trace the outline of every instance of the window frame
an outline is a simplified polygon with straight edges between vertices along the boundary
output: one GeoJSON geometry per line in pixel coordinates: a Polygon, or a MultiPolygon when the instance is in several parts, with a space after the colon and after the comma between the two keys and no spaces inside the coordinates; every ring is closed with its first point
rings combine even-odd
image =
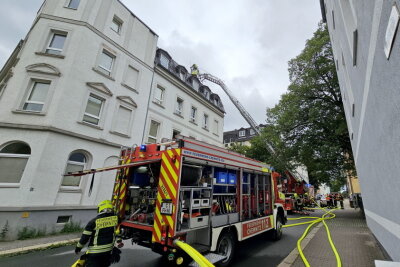
{"type": "Polygon", "coordinates": [[[160,132],[161,126],[161,122],[158,121],[158,120],[151,118],[150,120],[147,137],[147,142],[145,143],[152,144],[150,141],[149,143],[149,138],[155,139],[155,142],[154,143],[157,143],[159,134],[160,132]],[[150,135],[152,122],[154,122],[158,124],[157,132],[156,136],[152,136],[150,135]]]}
{"type": "Polygon", "coordinates": [[[215,119],[214,118],[213,133],[214,134],[216,135],[219,136],[219,121],[215,119]]]}
{"type": "Polygon", "coordinates": [[[203,113],[203,129],[208,130],[209,130],[209,115],[205,113],[203,113]]]}
{"type": "Polygon", "coordinates": [[[238,133],[238,137],[245,137],[246,135],[246,130],[239,130],[238,133]]]}
{"type": "Polygon", "coordinates": [[[90,154],[83,150],[78,149],[71,152],[68,156],[61,179],[59,189],[59,191],[78,191],[82,189],[83,185],[82,181],[84,180],[82,179],[88,175],[80,176],[79,185],[77,186],[73,186],[63,185],[63,181],[66,176],[65,176],[68,165],[70,163],[74,164],[75,163],[79,163],[74,165],[82,165],[84,170],[89,168],[91,161],[91,159],[90,154]],[[84,155],[86,160],[85,164],[81,164],[81,162],[71,161],[70,160],[71,156],[76,153],[80,153],[84,155]]]}
{"type": "Polygon", "coordinates": [[[136,108],[131,106],[129,106],[126,104],[124,104],[120,101],[118,101],[116,111],[115,109],[115,113],[112,125],[112,131],[110,131],[111,133],[119,135],[126,137],[131,137],[131,131],[130,131],[132,128],[135,111],[136,108]],[[118,112],[121,107],[127,109],[131,112],[128,123],[128,131],[125,133],[118,131],[117,127],[118,123],[118,112]]]}
{"type": "Polygon", "coordinates": [[[21,104],[19,108],[21,111],[29,113],[44,113],[46,104],[48,101],[51,88],[52,81],[51,80],[39,79],[31,77],[29,80],[28,88],[29,88],[26,92],[24,96],[21,104]],[[44,102],[33,101],[29,101],[29,98],[34,88],[37,83],[48,84],[48,89],[45,97],[44,102]],[[24,109],[24,107],[26,103],[39,104],[43,105],[40,111],[30,110],[24,109]]]}
{"type": "Polygon", "coordinates": [[[103,47],[99,56],[97,67],[97,69],[105,75],[112,77],[113,71],[115,65],[116,59],[116,54],[113,53],[107,49],[103,47]],[[108,69],[104,66],[101,65],[101,61],[103,54],[107,55],[108,56],[112,59],[111,63],[111,67],[112,68],[108,69]]]}
{"type": "Polygon", "coordinates": [[[171,59],[167,57],[164,53],[161,53],[160,56],[160,60],[159,58],[160,62],[160,65],[166,69],[169,69],[169,66],[171,62],[171,59]],[[167,62],[168,66],[164,66],[163,61],[162,59],[165,58],[168,62],[168,64],[167,62]]]}
{"type": "Polygon", "coordinates": [[[198,110],[197,107],[196,107],[192,105],[191,107],[190,114],[190,121],[194,123],[196,123],[197,119],[198,110]],[[195,112],[194,117],[192,111],[195,110],[195,112]]]}
{"type": "Polygon", "coordinates": [[[124,72],[123,81],[121,84],[121,85],[130,90],[138,94],[139,94],[139,90],[141,77],[142,73],[139,66],[136,66],[136,64],[127,64],[127,67],[126,67],[124,72]],[[129,69],[131,69],[135,71],[137,71],[138,75],[137,76],[136,83],[133,85],[128,83],[129,69]]]}
{"type": "MultiPolygon", "coordinates": [[[[32,153],[32,149],[31,152],[31,154],[25,154],[5,153],[0,153],[0,158],[26,158],[27,160],[23,171],[22,174],[18,183],[6,183],[0,182],[0,188],[15,187],[20,187],[22,179],[29,161],[29,159],[32,153]]],[[[13,141],[2,144],[0,147],[0,151],[4,148],[11,144],[16,143],[22,143],[26,145],[31,149],[31,147],[27,143],[20,141],[13,141]]]]}
{"type": "Polygon", "coordinates": [[[118,16],[114,15],[110,26],[111,30],[120,35],[122,31],[123,22],[118,16]],[[119,30],[115,30],[112,26],[113,25],[117,25],[118,29],[119,30]]]}
{"type": "Polygon", "coordinates": [[[175,106],[174,114],[181,116],[183,116],[184,105],[184,101],[182,97],[177,96],[175,106]]]}
{"type": "Polygon", "coordinates": [[[78,0],[78,4],[76,8],[70,6],[71,4],[74,0],[67,0],[65,5],[64,7],[69,9],[76,10],[78,9],[81,2],[81,0],[78,0]]]}
{"type": "Polygon", "coordinates": [[[50,32],[50,36],[46,46],[44,50],[44,53],[48,55],[62,56],[66,45],[68,36],[68,32],[61,31],[53,29],[51,29],[50,32]],[[65,36],[63,37],[65,37],[62,49],[50,47],[55,35],[65,36]],[[57,51],[59,51],[59,53],[49,53],[48,50],[57,51]]]}
{"type": "Polygon", "coordinates": [[[155,89],[153,95],[153,102],[159,105],[163,106],[163,103],[165,98],[165,94],[166,90],[165,87],[159,84],[156,84],[155,89]],[[161,99],[156,98],[156,92],[159,88],[162,92],[161,95],[161,99]]]}
{"type": "Polygon", "coordinates": [[[87,124],[98,127],[100,127],[100,126],[102,119],[103,109],[104,111],[106,99],[103,97],[95,93],[91,92],[89,92],[89,94],[87,98],[86,99],[86,104],[83,111],[82,122],[82,123],[87,124]],[[86,114],[86,109],[89,102],[89,98],[92,96],[94,98],[95,98],[102,101],[102,104],[100,108],[99,115],[97,116],[87,113],[86,114]],[[89,122],[84,120],[85,115],[92,118],[97,119],[98,119],[98,123],[96,124],[89,122]]]}

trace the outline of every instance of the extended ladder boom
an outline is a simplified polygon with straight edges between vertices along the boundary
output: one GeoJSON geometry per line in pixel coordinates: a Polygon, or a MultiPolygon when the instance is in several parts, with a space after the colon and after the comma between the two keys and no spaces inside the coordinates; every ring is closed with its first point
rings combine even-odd
{"type": "Polygon", "coordinates": [[[223,81],[216,77],[210,74],[206,73],[202,74],[197,75],[201,81],[203,80],[207,80],[219,85],[225,92],[236,107],[244,118],[249,124],[253,130],[257,132],[258,136],[261,133],[256,122],[255,121],[251,116],[245,109],[233,94],[224,83],[223,81]]]}
{"type": "MultiPolygon", "coordinates": [[[[258,126],[258,125],[248,112],[247,112],[243,106],[239,101],[228,88],[221,79],[218,78],[210,74],[206,73],[203,73],[198,75],[198,76],[201,81],[206,80],[210,81],[220,86],[228,96],[233,103],[239,111],[243,117],[249,124],[252,129],[260,136],[261,132],[258,126]]],[[[266,144],[268,149],[270,153],[274,154],[276,153],[273,147],[267,142],[266,144]]]]}
{"type": "MultiPolygon", "coordinates": [[[[257,123],[255,121],[233,94],[224,83],[222,80],[208,73],[200,73],[202,74],[197,74],[199,79],[202,81],[207,80],[216,84],[220,86],[225,92],[244,118],[249,124],[254,131],[259,135],[261,135],[261,132],[259,128],[257,123]]],[[[290,163],[284,163],[289,170],[291,170],[292,174],[296,174],[295,177],[300,177],[301,180],[303,178],[302,177],[293,166],[292,167],[290,163]]],[[[268,150],[272,155],[276,155],[276,152],[272,145],[267,141],[265,141],[268,150]]]]}

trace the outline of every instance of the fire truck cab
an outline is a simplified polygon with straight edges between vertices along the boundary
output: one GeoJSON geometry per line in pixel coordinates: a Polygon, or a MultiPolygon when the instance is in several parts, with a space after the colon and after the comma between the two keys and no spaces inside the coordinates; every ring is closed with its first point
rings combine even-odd
{"type": "Polygon", "coordinates": [[[286,211],[281,203],[276,202],[270,166],[231,151],[199,141],[182,137],[174,142],[161,144],[151,144],[122,150],[120,166],[116,177],[112,201],[116,208],[120,219],[120,231],[124,239],[131,239],[133,243],[148,247],[158,253],[166,255],[171,262],[179,258],[187,260],[182,252],[174,244],[174,240],[183,240],[205,256],[212,262],[219,262],[218,266],[228,266],[232,260],[236,242],[244,240],[265,232],[270,231],[274,239],[280,239],[282,234],[282,225],[287,222],[286,211]]]}

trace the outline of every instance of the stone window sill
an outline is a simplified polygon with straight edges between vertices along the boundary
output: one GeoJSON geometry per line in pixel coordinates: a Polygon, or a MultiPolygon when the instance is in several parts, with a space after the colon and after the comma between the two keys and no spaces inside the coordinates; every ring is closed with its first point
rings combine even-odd
{"type": "Polygon", "coordinates": [[[63,55],[58,55],[42,52],[35,52],[36,56],[37,55],[50,57],[63,59],[66,57],[63,55]]]}
{"type": "Polygon", "coordinates": [[[83,125],[91,127],[99,130],[103,130],[103,128],[97,125],[96,125],[82,121],[77,121],[77,123],[83,125]]]}
{"type": "Polygon", "coordinates": [[[115,79],[109,75],[106,74],[94,67],[93,66],[92,70],[104,77],[113,81],[115,81],[115,79]]]}
{"type": "Polygon", "coordinates": [[[136,93],[137,94],[139,94],[139,92],[135,89],[128,85],[124,83],[121,83],[122,86],[136,93]]]}
{"type": "Polygon", "coordinates": [[[156,101],[152,101],[154,104],[164,109],[166,108],[161,104],[157,103],[156,101]]]}
{"type": "Polygon", "coordinates": [[[120,136],[126,138],[130,138],[130,136],[126,134],[114,131],[110,131],[111,134],[112,132],[112,134],[120,136]]]}
{"type": "Polygon", "coordinates": [[[35,115],[40,116],[44,116],[47,114],[43,112],[29,111],[17,109],[15,110],[13,110],[12,113],[20,114],[35,115]]]}

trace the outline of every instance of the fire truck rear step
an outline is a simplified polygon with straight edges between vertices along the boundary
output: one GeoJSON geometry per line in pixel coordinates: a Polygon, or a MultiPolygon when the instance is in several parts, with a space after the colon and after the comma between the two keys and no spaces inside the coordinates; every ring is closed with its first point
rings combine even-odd
{"type": "MultiPolygon", "coordinates": [[[[208,253],[203,256],[208,259],[207,260],[213,264],[218,263],[223,260],[227,257],[219,254],[213,253],[208,253]]],[[[194,261],[189,264],[189,267],[200,267],[200,265],[196,262],[194,261]]]]}

